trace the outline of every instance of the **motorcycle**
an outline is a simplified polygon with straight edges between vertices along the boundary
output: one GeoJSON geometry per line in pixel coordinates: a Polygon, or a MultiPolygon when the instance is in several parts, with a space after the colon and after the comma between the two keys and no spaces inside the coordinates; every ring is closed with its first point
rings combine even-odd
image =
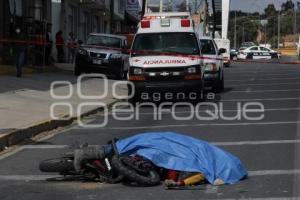
{"type": "MultiPolygon", "coordinates": [[[[45,172],[54,172],[59,174],[64,177],[75,177],[90,181],[95,181],[99,182],[104,183],[114,184],[122,182],[128,182],[132,184],[137,184],[143,186],[152,186],[159,185],[161,180],[160,177],[159,170],[153,163],[146,159],[138,156],[119,155],[115,144],[115,140],[112,140],[109,145],[111,145],[112,149],[110,154],[101,159],[93,160],[86,160],[82,162],[80,172],[76,171],[74,167],[74,153],[67,153],[58,158],[45,160],[40,163],[39,167],[40,171],[45,172]]],[[[75,149],[81,148],[85,148],[88,146],[86,145],[81,146],[77,145],[75,149]]]]}

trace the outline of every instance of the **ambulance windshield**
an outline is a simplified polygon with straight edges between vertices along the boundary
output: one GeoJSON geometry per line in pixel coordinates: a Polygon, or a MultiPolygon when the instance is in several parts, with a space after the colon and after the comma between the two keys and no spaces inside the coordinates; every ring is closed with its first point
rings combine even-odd
{"type": "Polygon", "coordinates": [[[186,33],[171,32],[167,33],[152,33],[138,34],[134,42],[132,50],[132,56],[159,55],[159,53],[172,53],[176,54],[195,55],[199,55],[200,53],[196,37],[194,33],[186,33]]]}

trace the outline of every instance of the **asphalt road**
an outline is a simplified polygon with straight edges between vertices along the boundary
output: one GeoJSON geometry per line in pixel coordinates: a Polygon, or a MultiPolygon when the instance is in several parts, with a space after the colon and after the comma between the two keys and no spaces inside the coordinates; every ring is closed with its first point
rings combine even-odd
{"type": "MultiPolygon", "coordinates": [[[[161,120],[153,120],[153,111],[151,107],[144,107],[140,109],[138,120],[124,121],[115,120],[111,114],[107,116],[108,123],[105,128],[86,129],[74,126],[62,131],[54,136],[37,143],[32,146],[24,146],[8,156],[0,157],[0,200],[9,200],[76,199],[80,200],[95,199],[178,199],[282,199],[300,199],[300,141],[299,120],[300,100],[300,66],[294,65],[264,64],[236,64],[225,70],[226,90],[213,100],[207,100],[207,102],[215,102],[217,106],[223,106],[224,110],[223,115],[229,117],[235,116],[242,109],[238,107],[250,102],[261,103],[264,108],[263,119],[259,120],[250,120],[243,117],[239,119],[225,120],[220,118],[213,120],[200,120],[195,117],[189,120],[180,121],[174,120],[171,112],[165,111],[161,120]],[[110,185],[95,183],[86,183],[78,181],[47,181],[45,178],[55,176],[51,174],[44,174],[38,171],[38,163],[45,159],[56,157],[68,150],[61,148],[65,145],[69,145],[77,141],[93,144],[103,144],[113,137],[123,138],[134,134],[150,131],[174,131],[202,139],[215,144],[240,158],[249,172],[249,178],[237,184],[218,187],[204,184],[200,190],[186,191],[173,191],[165,190],[163,186],[146,188],[125,186],[121,184],[115,185],[110,185]]],[[[175,109],[173,114],[180,117],[188,116],[192,113],[189,107],[181,106],[175,109]]],[[[98,115],[89,118],[87,123],[94,124],[101,123],[106,116],[98,115]]],[[[204,105],[199,108],[204,117],[207,110],[213,111],[213,106],[204,105]]],[[[253,112],[251,116],[259,115],[253,112]]]]}

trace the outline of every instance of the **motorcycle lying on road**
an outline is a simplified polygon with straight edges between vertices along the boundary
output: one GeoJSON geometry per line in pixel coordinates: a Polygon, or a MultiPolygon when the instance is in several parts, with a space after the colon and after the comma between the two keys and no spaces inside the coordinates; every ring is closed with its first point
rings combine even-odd
{"type": "MultiPolygon", "coordinates": [[[[74,165],[74,153],[67,153],[63,155],[59,158],[51,159],[42,161],[39,166],[41,172],[54,172],[59,174],[65,177],[80,177],[85,180],[94,181],[113,184],[123,182],[145,186],[152,186],[159,185],[161,180],[160,177],[159,169],[154,165],[150,161],[138,156],[119,155],[115,144],[115,140],[112,140],[111,143],[112,151],[110,155],[106,155],[104,158],[97,160],[86,160],[82,162],[80,172],[76,171],[74,165]]],[[[76,149],[81,148],[86,148],[87,145],[83,146],[79,146],[75,147],[76,149]]]]}

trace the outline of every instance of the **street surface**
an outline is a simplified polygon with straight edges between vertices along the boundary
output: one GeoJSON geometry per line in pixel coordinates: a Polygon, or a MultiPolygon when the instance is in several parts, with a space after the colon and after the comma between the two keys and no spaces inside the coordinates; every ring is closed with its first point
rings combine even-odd
{"type": "MultiPolygon", "coordinates": [[[[161,120],[153,120],[152,108],[146,107],[140,108],[140,119],[123,122],[114,119],[110,114],[108,118],[108,124],[105,128],[85,129],[74,125],[49,138],[31,145],[24,146],[13,153],[0,157],[0,200],[9,200],[71,199],[75,200],[104,199],[146,199],[150,200],[163,199],[246,199],[250,198],[257,199],[300,199],[300,158],[299,154],[300,141],[299,120],[300,102],[300,65],[262,64],[251,64],[237,63],[225,69],[225,92],[221,93],[213,102],[224,105],[224,116],[234,116],[239,110],[237,103],[257,102],[262,103],[265,109],[264,119],[257,121],[250,121],[245,119],[228,121],[220,119],[211,121],[200,121],[196,118],[185,121],[177,121],[172,118],[170,112],[165,112],[161,120]],[[121,184],[113,185],[94,183],[85,183],[78,181],[49,181],[45,179],[57,175],[41,173],[38,169],[38,163],[43,160],[57,157],[62,153],[67,151],[64,147],[78,141],[82,143],[87,142],[91,144],[104,144],[113,137],[123,138],[135,134],[150,131],[174,131],[195,137],[215,144],[240,158],[249,172],[249,178],[235,185],[229,185],[218,187],[207,185],[203,185],[202,189],[190,191],[166,191],[163,186],[145,188],[141,187],[129,187],[121,184]]],[[[177,116],[189,116],[190,108],[182,106],[176,109],[177,116]]],[[[101,123],[104,118],[100,114],[88,119],[89,123],[101,123]]],[[[202,112],[213,108],[204,106],[200,108],[202,112]]]]}

